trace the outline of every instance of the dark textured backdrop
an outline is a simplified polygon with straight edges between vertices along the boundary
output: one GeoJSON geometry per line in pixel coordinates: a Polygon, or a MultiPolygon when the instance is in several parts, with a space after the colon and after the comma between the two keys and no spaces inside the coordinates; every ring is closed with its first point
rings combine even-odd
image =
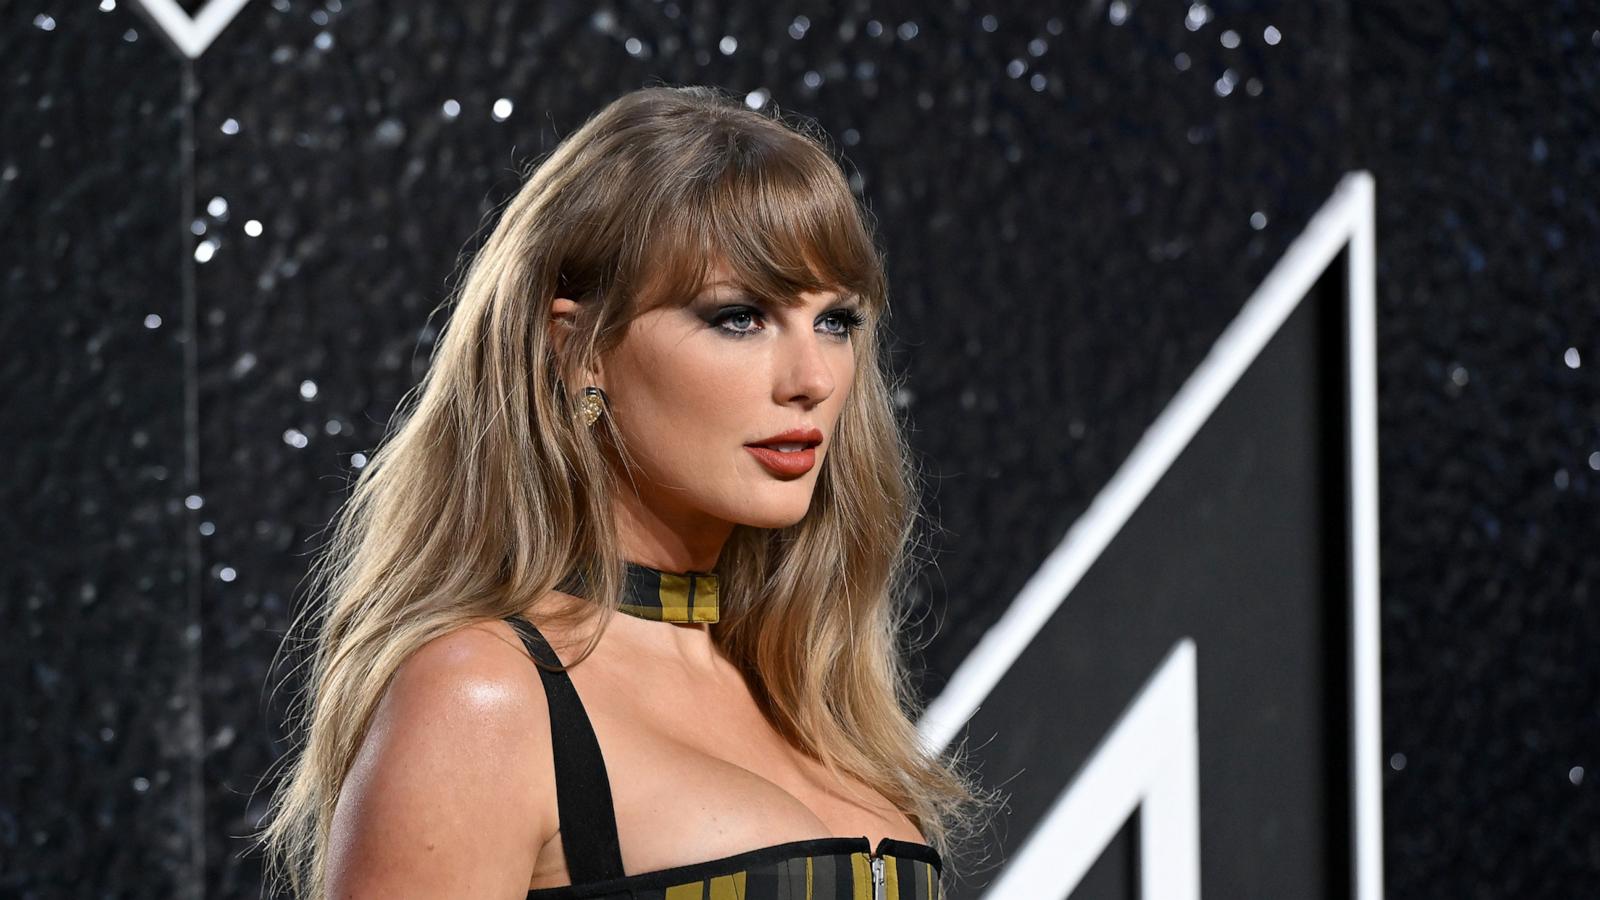
{"type": "Polygon", "coordinates": [[[879,220],[889,259],[898,365],[939,531],[918,601],[929,614],[921,684],[933,693],[1108,477],[1344,170],[1367,167],[1377,176],[1386,868],[1390,897],[1579,897],[1600,886],[1600,627],[1592,594],[1600,532],[1599,253],[1600,13],[1571,2],[1512,8],[1485,2],[842,4],[428,4],[250,3],[200,60],[186,63],[133,8],[106,4],[0,4],[0,431],[11,449],[0,475],[0,756],[0,895],[255,897],[260,860],[238,856],[264,804],[281,700],[264,692],[268,665],[321,528],[423,359],[437,326],[426,317],[517,183],[516,170],[617,94],[651,81],[712,83],[814,118],[832,135],[879,220]]]}

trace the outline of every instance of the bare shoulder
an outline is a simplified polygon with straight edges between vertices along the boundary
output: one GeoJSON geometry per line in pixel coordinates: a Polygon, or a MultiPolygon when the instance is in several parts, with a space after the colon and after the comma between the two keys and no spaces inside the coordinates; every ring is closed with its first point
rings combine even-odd
{"type": "Polygon", "coordinates": [[[503,621],[478,622],[429,641],[407,657],[390,680],[342,788],[333,818],[327,885],[330,898],[412,894],[434,897],[511,896],[526,888],[538,851],[556,833],[554,783],[548,709],[536,669],[513,628],[503,621]]]}

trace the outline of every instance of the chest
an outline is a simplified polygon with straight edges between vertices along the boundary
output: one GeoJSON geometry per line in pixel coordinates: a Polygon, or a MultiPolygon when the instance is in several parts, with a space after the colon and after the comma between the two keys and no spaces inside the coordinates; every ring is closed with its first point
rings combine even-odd
{"type": "MultiPolygon", "coordinates": [[[[833,777],[823,765],[790,744],[769,722],[746,683],[734,673],[722,678],[652,678],[648,667],[595,665],[593,658],[570,670],[575,689],[579,692],[604,756],[625,869],[631,872],[655,870],[725,856],[779,843],[831,836],[866,836],[875,844],[880,837],[921,840],[907,818],[879,794],[858,780],[833,777]]],[[[566,883],[564,854],[559,834],[538,853],[533,886],[566,883]]]]}

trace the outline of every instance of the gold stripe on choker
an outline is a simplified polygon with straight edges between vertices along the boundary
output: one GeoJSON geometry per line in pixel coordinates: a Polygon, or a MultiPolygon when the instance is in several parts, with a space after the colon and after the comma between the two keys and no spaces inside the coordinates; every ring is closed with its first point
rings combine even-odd
{"type": "MultiPolygon", "coordinates": [[[[649,620],[684,623],[716,623],[719,617],[717,576],[711,572],[670,573],[638,563],[624,560],[625,568],[619,608],[624,613],[649,620]]],[[[587,581],[579,571],[573,570],[557,585],[558,589],[577,597],[588,597],[587,581]]]]}
{"type": "Polygon", "coordinates": [[[717,576],[710,572],[670,573],[631,561],[625,561],[625,575],[620,610],[636,617],[658,621],[686,623],[713,623],[718,621],[718,593],[717,576]]]}
{"type": "MultiPolygon", "coordinates": [[[[683,623],[716,623],[719,617],[717,576],[711,572],[670,573],[639,563],[626,560],[619,610],[624,613],[648,620],[683,623]]],[[[557,588],[578,597],[587,597],[586,581],[580,572],[572,571],[557,588]]]]}

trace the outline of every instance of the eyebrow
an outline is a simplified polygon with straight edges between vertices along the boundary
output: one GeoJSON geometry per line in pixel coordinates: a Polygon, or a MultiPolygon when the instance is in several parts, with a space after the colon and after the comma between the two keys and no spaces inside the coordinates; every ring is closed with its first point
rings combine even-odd
{"type": "MultiPolygon", "coordinates": [[[[696,295],[697,299],[704,297],[711,289],[719,286],[733,288],[741,298],[754,302],[772,302],[771,299],[758,294],[740,283],[727,280],[706,283],[696,295]]],[[[860,306],[862,301],[858,292],[841,293],[836,291],[834,298],[828,305],[839,305],[860,306]]],[[[791,300],[779,300],[780,305],[789,306],[799,305],[797,296],[791,300]]]]}

